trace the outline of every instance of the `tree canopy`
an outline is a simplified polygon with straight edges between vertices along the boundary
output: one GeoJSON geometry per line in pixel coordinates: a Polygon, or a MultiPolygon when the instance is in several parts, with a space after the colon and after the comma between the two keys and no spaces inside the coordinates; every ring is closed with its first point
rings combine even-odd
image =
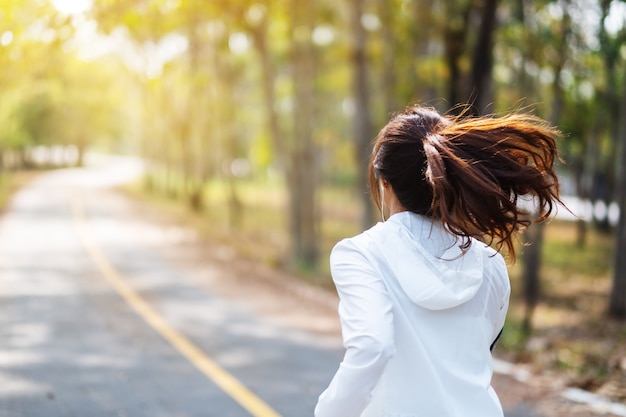
{"type": "MultiPolygon", "coordinates": [[[[457,112],[460,104],[470,104],[474,114],[528,111],[552,121],[566,133],[561,149],[567,163],[562,169],[573,185],[563,191],[610,204],[624,195],[622,148],[626,142],[626,2],[619,0],[459,0],[443,2],[428,0],[320,0],[304,2],[293,0],[102,0],[92,1],[0,0],[0,152],[6,155],[41,145],[74,145],[80,150],[90,147],[137,152],[148,161],[148,183],[168,194],[180,193],[198,211],[205,205],[204,184],[217,177],[232,184],[242,174],[261,180],[279,172],[290,197],[287,223],[293,243],[293,258],[311,264],[316,263],[320,215],[315,192],[321,184],[354,183],[363,197],[363,224],[374,221],[361,174],[376,129],[384,124],[390,114],[413,102],[434,106],[442,112],[457,112]]],[[[238,198],[233,186],[230,211],[237,212],[238,198]]]]}

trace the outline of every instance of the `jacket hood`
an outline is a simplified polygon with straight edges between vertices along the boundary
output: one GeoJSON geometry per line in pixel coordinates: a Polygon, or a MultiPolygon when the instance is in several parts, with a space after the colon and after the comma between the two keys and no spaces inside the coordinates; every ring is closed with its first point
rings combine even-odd
{"type": "Polygon", "coordinates": [[[417,305],[432,310],[440,310],[454,307],[464,303],[473,298],[483,282],[483,244],[474,240],[469,248],[463,252],[460,248],[461,240],[447,230],[441,223],[410,212],[401,212],[393,215],[384,223],[380,223],[370,231],[378,230],[380,234],[374,239],[401,287],[410,299],[417,305]]]}

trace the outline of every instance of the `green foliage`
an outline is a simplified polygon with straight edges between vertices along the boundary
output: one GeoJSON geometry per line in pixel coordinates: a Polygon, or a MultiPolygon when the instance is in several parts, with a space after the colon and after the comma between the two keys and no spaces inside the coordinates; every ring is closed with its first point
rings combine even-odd
{"type": "Polygon", "coordinates": [[[69,17],[56,11],[49,2],[32,0],[23,2],[4,2],[0,4],[0,58],[2,65],[0,76],[0,150],[13,150],[24,149],[40,145],[75,145],[82,149],[90,143],[98,142],[101,146],[116,141],[122,133],[120,111],[124,99],[118,86],[122,76],[109,60],[89,61],[81,59],[74,45],[77,28],[69,17]]]}
{"type": "Polygon", "coordinates": [[[522,321],[514,315],[510,314],[507,318],[501,337],[497,344],[497,352],[501,351],[518,353],[526,350],[526,346],[529,336],[524,329],[522,321]]]}
{"type": "MultiPolygon", "coordinates": [[[[300,174],[313,176],[319,183],[344,186],[354,185],[368,161],[355,160],[354,98],[352,92],[353,27],[349,17],[353,1],[317,0],[310,5],[311,33],[293,19],[297,1],[107,0],[95,1],[85,14],[67,15],[43,0],[0,1],[0,149],[21,149],[39,145],[67,144],[139,151],[146,159],[152,175],[180,179],[175,193],[191,202],[214,180],[241,186],[238,178],[233,182],[233,161],[247,161],[251,171],[245,174],[255,181],[272,181],[278,173],[286,187],[298,147],[307,139],[295,135],[298,130],[294,46],[303,41],[311,43],[313,90],[311,94],[311,137],[316,161],[313,171],[300,174]],[[109,45],[109,53],[96,53],[104,45],[109,45]]],[[[499,2],[493,56],[492,104],[487,110],[494,113],[523,109],[547,118],[555,117],[554,107],[561,106],[556,122],[567,137],[560,143],[567,165],[584,184],[591,178],[605,186],[607,200],[615,196],[618,169],[615,108],[624,105],[616,93],[624,89],[626,29],[608,31],[602,29],[612,2],[590,2],[588,19],[578,19],[580,13],[571,2],[542,1],[499,2]]],[[[392,0],[387,2],[366,2],[361,22],[366,31],[366,56],[371,118],[375,130],[383,125],[391,113],[411,102],[425,103],[446,112],[455,103],[447,102],[451,85],[461,98],[465,97],[480,20],[481,1],[392,0]],[[451,53],[459,73],[452,73],[451,53]]],[[[569,248],[549,247],[556,260],[565,256],[569,248]]],[[[211,193],[203,197],[210,201],[218,197],[211,193]]]]}
{"type": "MultiPolygon", "coordinates": [[[[135,54],[134,74],[123,71],[108,63],[117,58],[106,56],[90,66],[75,59],[71,43],[78,29],[71,19],[38,0],[23,2],[4,2],[0,7],[5,18],[1,31],[11,30],[13,42],[0,49],[5,58],[21,56],[33,61],[52,63],[42,75],[41,67],[14,60],[0,72],[1,84],[17,90],[24,99],[18,110],[0,112],[16,142],[32,142],[96,136],[125,137],[137,143],[140,133],[162,143],[159,148],[184,159],[184,152],[172,144],[180,135],[210,138],[205,145],[198,139],[189,139],[189,147],[201,157],[209,152],[229,159],[228,134],[237,140],[240,148],[252,147],[265,155],[257,158],[259,170],[268,168],[268,153],[281,153],[268,145],[267,124],[263,115],[262,84],[254,36],[255,27],[264,24],[271,63],[277,72],[273,83],[282,127],[287,130],[291,122],[293,88],[289,77],[290,31],[291,12],[287,1],[274,1],[261,4],[245,0],[222,2],[146,0],[110,0],[94,2],[89,14],[104,34],[117,34],[121,48],[135,54]],[[61,98],[50,92],[38,96],[25,87],[41,76],[58,84],[51,88],[63,91],[61,98]],[[50,127],[47,119],[87,119],[95,132],[82,132],[80,126],[57,123],[50,127]],[[176,35],[186,45],[167,58],[161,58],[176,35]],[[230,118],[220,115],[225,100],[232,100],[230,118]],[[44,40],[29,38],[34,20],[44,40]],[[133,77],[137,93],[132,98],[124,95],[133,77]],[[228,125],[244,122],[246,130],[228,125]],[[31,126],[15,132],[22,121],[31,126]],[[35,118],[42,126],[32,126],[35,118]]],[[[574,157],[582,155],[588,135],[603,103],[592,93],[607,87],[597,59],[605,45],[607,55],[614,56],[620,45],[620,34],[603,34],[602,42],[590,40],[588,27],[573,25],[566,34],[560,21],[566,16],[554,2],[503,2],[499,11],[501,22],[496,35],[495,112],[528,106],[547,118],[551,90],[544,88],[555,65],[564,62],[571,76],[564,87],[569,101],[562,126],[575,143],[574,157]],[[564,55],[558,46],[565,35],[568,49],[564,55]]],[[[378,127],[386,121],[390,105],[397,110],[410,101],[429,103],[446,110],[444,101],[450,74],[446,67],[442,50],[446,30],[460,30],[464,11],[475,13],[477,5],[470,1],[457,1],[445,5],[427,0],[389,1],[380,7],[370,4],[362,21],[367,22],[373,117],[378,127]],[[389,86],[382,82],[393,67],[393,91],[382,91],[389,86]],[[393,66],[385,62],[393,58],[393,66]]],[[[320,150],[325,154],[335,153],[335,147],[352,143],[348,106],[350,78],[350,29],[343,10],[350,4],[318,0],[313,9],[317,16],[316,61],[316,130],[323,132],[318,137],[335,137],[334,141],[322,140],[320,150]]],[[[465,74],[469,69],[469,50],[474,39],[470,30],[460,64],[465,74]]],[[[218,162],[206,167],[197,160],[198,172],[219,173],[218,162]]],[[[139,143],[129,148],[147,148],[139,143]]],[[[343,164],[354,165],[354,161],[343,160],[343,164]]],[[[3,97],[12,93],[3,88],[3,97]]]]}
{"type": "Polygon", "coordinates": [[[588,241],[585,246],[581,246],[573,239],[564,240],[557,237],[546,242],[544,249],[544,257],[547,261],[546,266],[559,276],[554,277],[555,280],[561,277],[568,278],[576,278],[580,277],[593,280],[596,277],[608,276],[612,266],[613,255],[614,249],[612,236],[594,236],[593,241],[588,241]]]}

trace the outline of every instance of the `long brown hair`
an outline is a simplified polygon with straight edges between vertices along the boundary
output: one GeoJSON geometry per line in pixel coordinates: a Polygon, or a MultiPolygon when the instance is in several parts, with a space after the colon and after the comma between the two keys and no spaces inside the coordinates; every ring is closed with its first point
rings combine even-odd
{"type": "Polygon", "coordinates": [[[369,165],[370,186],[373,198],[380,210],[380,192],[377,181],[384,179],[389,182],[399,201],[407,210],[439,220],[453,233],[465,239],[463,247],[469,247],[472,237],[495,244],[498,251],[505,245],[514,260],[514,234],[531,223],[528,211],[520,207],[520,197],[532,197],[536,198],[537,222],[548,218],[559,202],[558,179],[553,164],[558,158],[556,141],[561,132],[538,117],[524,114],[512,114],[501,117],[474,117],[453,119],[442,116],[433,109],[414,106],[394,116],[377,136],[369,165]]]}

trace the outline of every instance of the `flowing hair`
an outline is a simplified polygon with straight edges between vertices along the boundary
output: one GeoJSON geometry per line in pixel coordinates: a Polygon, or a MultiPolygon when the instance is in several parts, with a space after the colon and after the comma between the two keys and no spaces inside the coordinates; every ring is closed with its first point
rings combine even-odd
{"type": "Polygon", "coordinates": [[[374,201],[381,208],[378,180],[384,179],[388,181],[400,202],[407,210],[439,220],[454,234],[464,239],[463,248],[469,247],[472,237],[495,245],[499,251],[504,245],[515,260],[514,235],[531,223],[529,211],[520,206],[520,198],[535,197],[538,222],[547,219],[561,202],[558,188],[559,182],[553,164],[558,158],[556,139],[561,136],[558,130],[540,118],[524,114],[512,114],[502,117],[483,117],[451,118],[443,117],[433,109],[414,106],[393,117],[377,136],[369,165],[370,187],[374,201]]]}

